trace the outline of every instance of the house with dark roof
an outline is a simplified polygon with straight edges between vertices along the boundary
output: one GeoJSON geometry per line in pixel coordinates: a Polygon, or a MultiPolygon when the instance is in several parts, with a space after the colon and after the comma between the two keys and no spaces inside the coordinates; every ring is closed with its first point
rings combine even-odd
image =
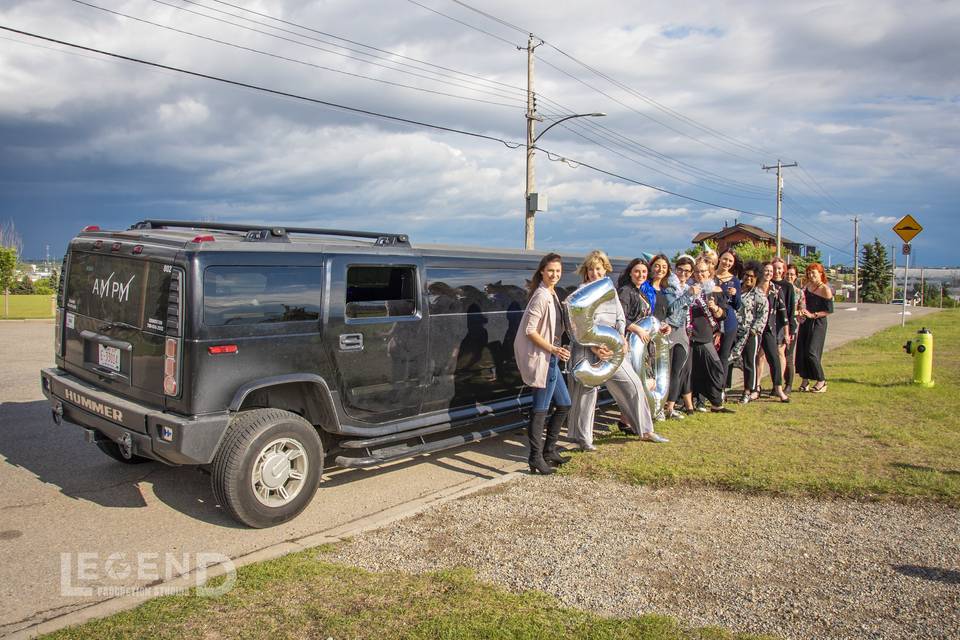
{"type": "MultiPolygon", "coordinates": [[[[693,245],[702,244],[709,240],[716,243],[718,252],[722,252],[742,242],[749,242],[766,245],[772,247],[776,247],[776,239],[775,235],[759,227],[752,225],[738,223],[731,226],[725,226],[722,230],[714,232],[699,232],[692,240],[693,245]]],[[[816,251],[816,247],[795,242],[784,236],[780,236],[784,252],[803,257],[816,251]]]]}

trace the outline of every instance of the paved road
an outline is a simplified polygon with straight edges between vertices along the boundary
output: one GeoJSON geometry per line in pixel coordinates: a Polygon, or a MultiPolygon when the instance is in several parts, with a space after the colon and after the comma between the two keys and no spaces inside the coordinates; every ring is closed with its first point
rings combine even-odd
{"type": "MultiPolygon", "coordinates": [[[[296,541],[319,533],[349,530],[349,525],[376,514],[396,512],[439,496],[525,467],[524,443],[515,435],[368,470],[338,471],[327,475],[311,506],[294,521],[269,530],[251,530],[238,527],[214,502],[207,477],[195,469],[174,469],[155,463],[127,466],[112,461],[82,439],[81,431],[73,425],[54,426],[39,387],[39,368],[52,364],[52,326],[51,322],[0,322],[0,459],[0,551],[5,560],[0,567],[0,636],[9,635],[92,606],[106,597],[67,595],[64,589],[78,584],[109,587],[143,585],[166,574],[165,560],[192,565],[201,552],[237,557],[286,541],[296,541]],[[113,566],[108,562],[110,554],[123,554],[113,566]],[[80,581],[82,569],[89,580],[80,581]],[[129,565],[132,575],[122,576],[129,565]]],[[[888,305],[840,305],[830,321],[828,349],[899,322],[898,308],[888,305]]],[[[909,376],[910,360],[904,355],[904,373],[909,376]]]]}

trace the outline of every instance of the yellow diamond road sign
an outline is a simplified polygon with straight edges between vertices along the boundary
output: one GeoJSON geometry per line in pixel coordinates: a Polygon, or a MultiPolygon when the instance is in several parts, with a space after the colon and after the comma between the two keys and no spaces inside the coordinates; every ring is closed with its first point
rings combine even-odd
{"type": "Polygon", "coordinates": [[[924,229],[922,227],[911,215],[907,214],[894,225],[893,230],[904,242],[908,243],[924,229]]]}

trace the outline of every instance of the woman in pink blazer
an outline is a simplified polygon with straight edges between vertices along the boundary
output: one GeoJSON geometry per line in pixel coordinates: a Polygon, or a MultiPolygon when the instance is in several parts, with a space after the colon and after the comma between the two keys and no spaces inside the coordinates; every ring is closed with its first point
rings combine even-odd
{"type": "Polygon", "coordinates": [[[567,361],[571,353],[560,344],[564,328],[562,309],[554,287],[562,277],[561,255],[550,253],[542,258],[529,286],[530,297],[514,342],[515,357],[522,379],[533,391],[533,413],[528,431],[530,473],[553,474],[554,466],[567,462],[556,449],[557,440],[570,409],[571,399],[559,367],[559,361],[567,361]],[[552,401],[555,411],[547,426],[547,417],[552,401]]]}

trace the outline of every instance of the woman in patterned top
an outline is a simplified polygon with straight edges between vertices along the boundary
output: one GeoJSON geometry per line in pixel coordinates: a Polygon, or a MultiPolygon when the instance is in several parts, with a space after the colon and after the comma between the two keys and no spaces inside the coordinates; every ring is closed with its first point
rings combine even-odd
{"type": "Polygon", "coordinates": [[[752,261],[744,270],[742,279],[741,306],[738,312],[738,338],[731,351],[731,363],[742,355],[744,391],[739,403],[745,404],[758,398],[759,394],[755,391],[757,383],[757,358],[759,347],[760,336],[766,326],[769,313],[769,303],[767,298],[757,286],[758,274],[761,270],[760,265],[752,261]]]}

